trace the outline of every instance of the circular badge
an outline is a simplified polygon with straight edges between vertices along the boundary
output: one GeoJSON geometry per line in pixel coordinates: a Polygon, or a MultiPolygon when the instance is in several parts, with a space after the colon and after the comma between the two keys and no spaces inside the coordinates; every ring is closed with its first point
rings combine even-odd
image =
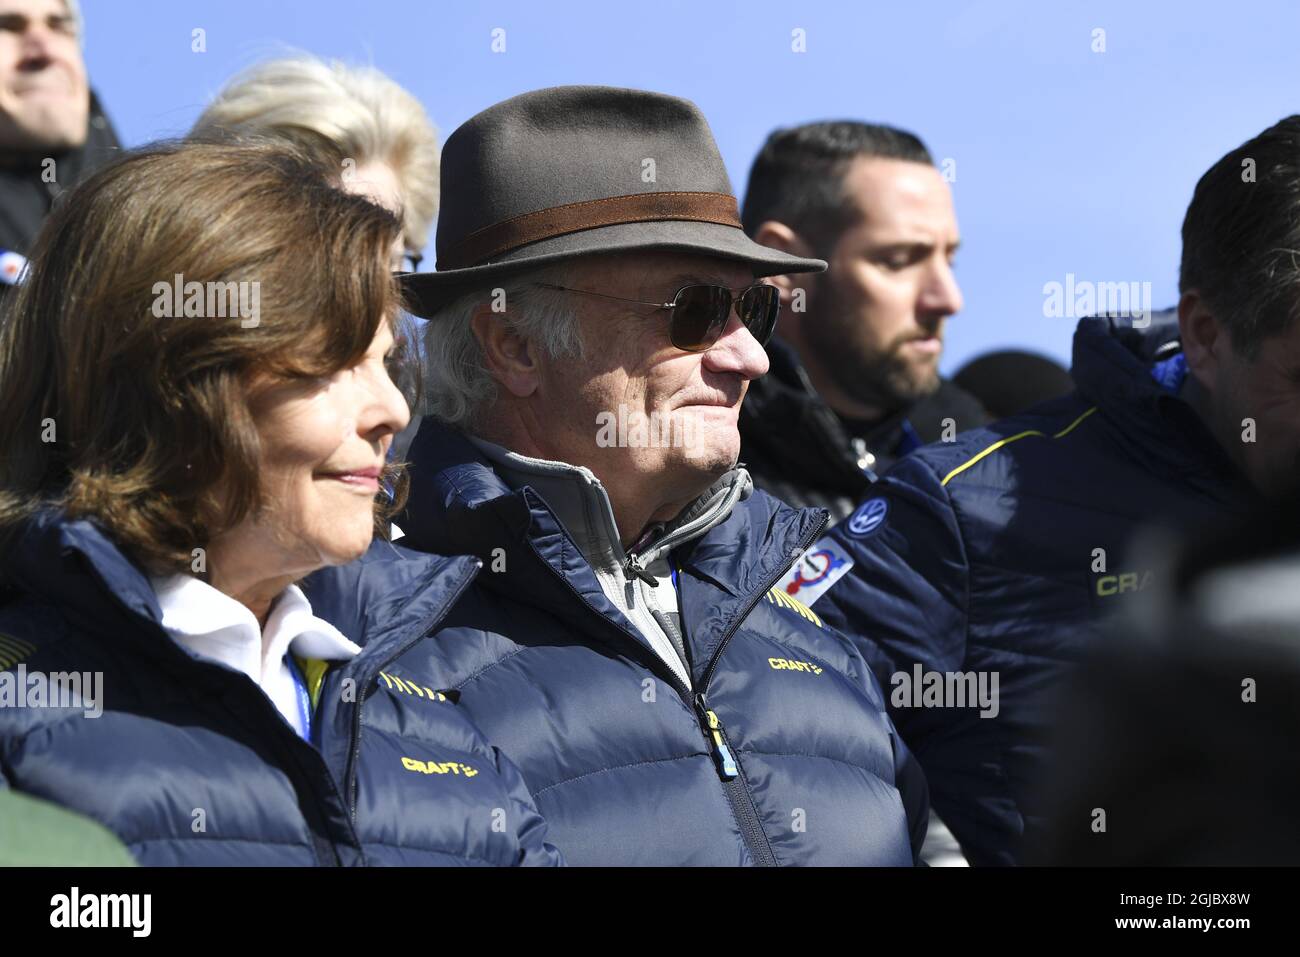
{"type": "Polygon", "coordinates": [[[847,522],[847,530],[850,535],[857,538],[864,538],[872,534],[884,523],[888,510],[888,501],[882,497],[876,497],[868,500],[858,507],[847,522]]]}

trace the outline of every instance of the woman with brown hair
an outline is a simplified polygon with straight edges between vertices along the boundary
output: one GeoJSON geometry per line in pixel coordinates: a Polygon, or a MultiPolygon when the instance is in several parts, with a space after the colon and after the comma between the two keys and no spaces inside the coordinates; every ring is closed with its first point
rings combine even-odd
{"type": "Polygon", "coordinates": [[[400,590],[357,599],[347,635],[316,616],[295,582],[312,571],[360,557],[403,494],[403,476],[385,457],[409,410],[389,375],[399,303],[387,256],[402,227],[390,211],[332,187],[318,166],[285,146],[194,144],[132,154],[74,189],[46,225],[0,337],[0,587],[0,784],[62,805],[105,824],[145,864],[554,863],[557,858],[519,774],[454,707],[455,694],[431,687],[432,634],[480,568],[476,559],[436,557],[409,565],[400,590]]]}
{"type": "MultiPolygon", "coordinates": [[[[304,53],[262,61],[237,74],[223,86],[196,121],[187,137],[209,141],[235,141],[250,136],[289,141],[331,171],[331,179],[348,192],[358,193],[395,212],[404,226],[390,253],[393,271],[414,271],[419,265],[437,212],[440,170],[437,131],[418,99],[376,67],[324,60],[304,53]]],[[[403,457],[419,426],[418,418],[395,437],[391,454],[403,457]]],[[[409,365],[412,379],[399,383],[413,407],[420,405],[414,364],[409,365]]],[[[418,344],[420,320],[408,320],[412,345],[418,344]]]]}

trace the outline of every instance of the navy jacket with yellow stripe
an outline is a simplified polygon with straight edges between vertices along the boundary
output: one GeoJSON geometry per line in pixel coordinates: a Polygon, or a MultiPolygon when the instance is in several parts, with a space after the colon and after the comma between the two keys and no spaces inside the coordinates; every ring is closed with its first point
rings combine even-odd
{"type": "MultiPolygon", "coordinates": [[[[674,550],[680,613],[692,685],[685,688],[621,611],[615,607],[553,511],[530,485],[512,491],[464,436],[426,418],[410,450],[412,483],[402,545],[477,553],[486,567],[438,637],[437,687],[456,690],[461,708],[517,763],[547,822],[549,838],[572,865],[912,865],[924,837],[928,808],[924,777],[893,729],[876,681],[851,642],[773,587],[825,525],[824,509],[795,510],[757,491],[700,538],[674,550]]],[[[322,571],[308,582],[313,608],[329,619],[334,596],[345,596],[351,609],[374,608],[368,590],[393,591],[408,574],[410,550],[377,542],[364,564],[322,571]]]]}
{"type": "Polygon", "coordinates": [[[0,785],[78,812],[106,826],[145,865],[485,865],[552,864],[560,862],[518,772],[435,684],[430,635],[455,605],[480,569],[475,558],[425,555],[411,562],[400,592],[372,592],[369,614],[348,614],[355,627],[346,632],[363,650],[352,660],[331,665],[318,679],[311,744],[301,738],[249,676],[185,650],[162,628],[159,605],[146,575],[89,520],[66,521],[51,510],[29,524],[0,560],[8,591],[0,611],[0,785]]]}
{"type": "Polygon", "coordinates": [[[1157,313],[1143,329],[1119,319],[1083,319],[1075,333],[1073,373],[1077,392],[1019,415],[917,450],[892,469],[854,513],[810,551],[811,563],[796,591],[823,618],[854,638],[880,679],[897,726],[926,770],[935,808],[976,864],[1014,864],[1041,819],[1034,794],[1049,730],[1050,698],[1057,681],[1093,640],[1103,616],[1151,584],[1152,570],[1137,565],[1129,547],[1140,528],[1162,524],[1184,531],[1219,523],[1252,500],[1241,476],[1189,405],[1176,396],[1179,345],[1173,315],[1157,313]],[[927,700],[923,689],[939,687],[931,674],[973,674],[961,687],[973,692],[982,673],[989,701],[997,677],[997,708],[959,702],[955,680],[927,700]]]}

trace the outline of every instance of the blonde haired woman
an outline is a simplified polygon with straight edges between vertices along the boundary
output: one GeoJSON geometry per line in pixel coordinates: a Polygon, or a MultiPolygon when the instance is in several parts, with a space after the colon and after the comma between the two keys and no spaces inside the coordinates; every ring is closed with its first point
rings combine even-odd
{"type": "Polygon", "coordinates": [[[342,188],[365,195],[401,216],[403,224],[402,246],[394,250],[393,270],[416,270],[437,210],[439,179],[437,132],[417,98],[374,67],[351,66],[304,55],[265,61],[239,74],[229,82],[197,120],[190,137],[206,139],[245,135],[286,137],[337,170],[342,188]]]}

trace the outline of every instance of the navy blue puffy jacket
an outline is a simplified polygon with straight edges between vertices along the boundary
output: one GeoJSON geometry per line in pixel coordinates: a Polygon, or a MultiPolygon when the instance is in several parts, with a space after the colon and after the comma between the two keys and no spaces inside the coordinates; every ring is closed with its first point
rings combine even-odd
{"type": "MultiPolygon", "coordinates": [[[[488,564],[468,596],[454,608],[439,639],[438,686],[460,691],[460,705],[518,765],[567,863],[585,865],[912,864],[923,839],[928,809],[924,778],[887,718],[879,687],[852,643],[771,588],[825,525],[825,510],[794,510],[757,491],[711,531],[675,552],[681,617],[695,688],[686,689],[602,591],[596,577],[550,508],[530,486],[512,492],[463,436],[426,418],[411,448],[412,480],[403,544],[476,553],[488,564]],[[734,757],[739,773],[724,778],[709,713],[721,720],[717,737],[734,757]]],[[[319,572],[307,585],[314,609],[329,619],[334,593],[352,597],[351,608],[369,608],[368,589],[391,590],[406,576],[404,550],[384,543],[373,546],[367,564],[319,572]]]]}
{"type": "Polygon", "coordinates": [[[1224,520],[1253,499],[1240,476],[1193,410],[1152,376],[1153,360],[1178,352],[1173,316],[1158,315],[1145,330],[1123,320],[1082,320],[1073,341],[1076,393],[1005,420],[917,450],[892,469],[855,513],[815,546],[817,566],[830,574],[799,590],[825,620],[855,638],[883,685],[897,726],[927,772],[936,809],[976,865],[1016,863],[1024,834],[1041,824],[1035,780],[1044,756],[1050,704],[1043,697],[1095,637],[1103,615],[1151,584],[1151,570],[1135,564],[1129,546],[1138,528],[1161,523],[1186,531],[1224,520]],[[999,676],[997,717],[980,717],[980,708],[917,708],[915,692],[894,675],[915,676],[918,663],[924,672],[985,672],[999,676]],[[910,706],[893,707],[895,693],[910,706]]]}
{"type": "Polygon", "coordinates": [[[185,650],[162,628],[160,608],[147,578],[95,525],[46,513],[28,525],[1,562],[10,590],[0,613],[0,683],[12,695],[19,674],[102,672],[102,715],[86,716],[86,708],[0,706],[0,784],[73,809],[109,827],[145,865],[558,864],[520,775],[433,683],[429,635],[479,571],[475,558],[426,556],[413,563],[401,594],[373,594],[374,608],[349,616],[365,627],[347,633],[363,652],[327,670],[313,721],[314,748],[299,736],[250,677],[185,650]]]}

